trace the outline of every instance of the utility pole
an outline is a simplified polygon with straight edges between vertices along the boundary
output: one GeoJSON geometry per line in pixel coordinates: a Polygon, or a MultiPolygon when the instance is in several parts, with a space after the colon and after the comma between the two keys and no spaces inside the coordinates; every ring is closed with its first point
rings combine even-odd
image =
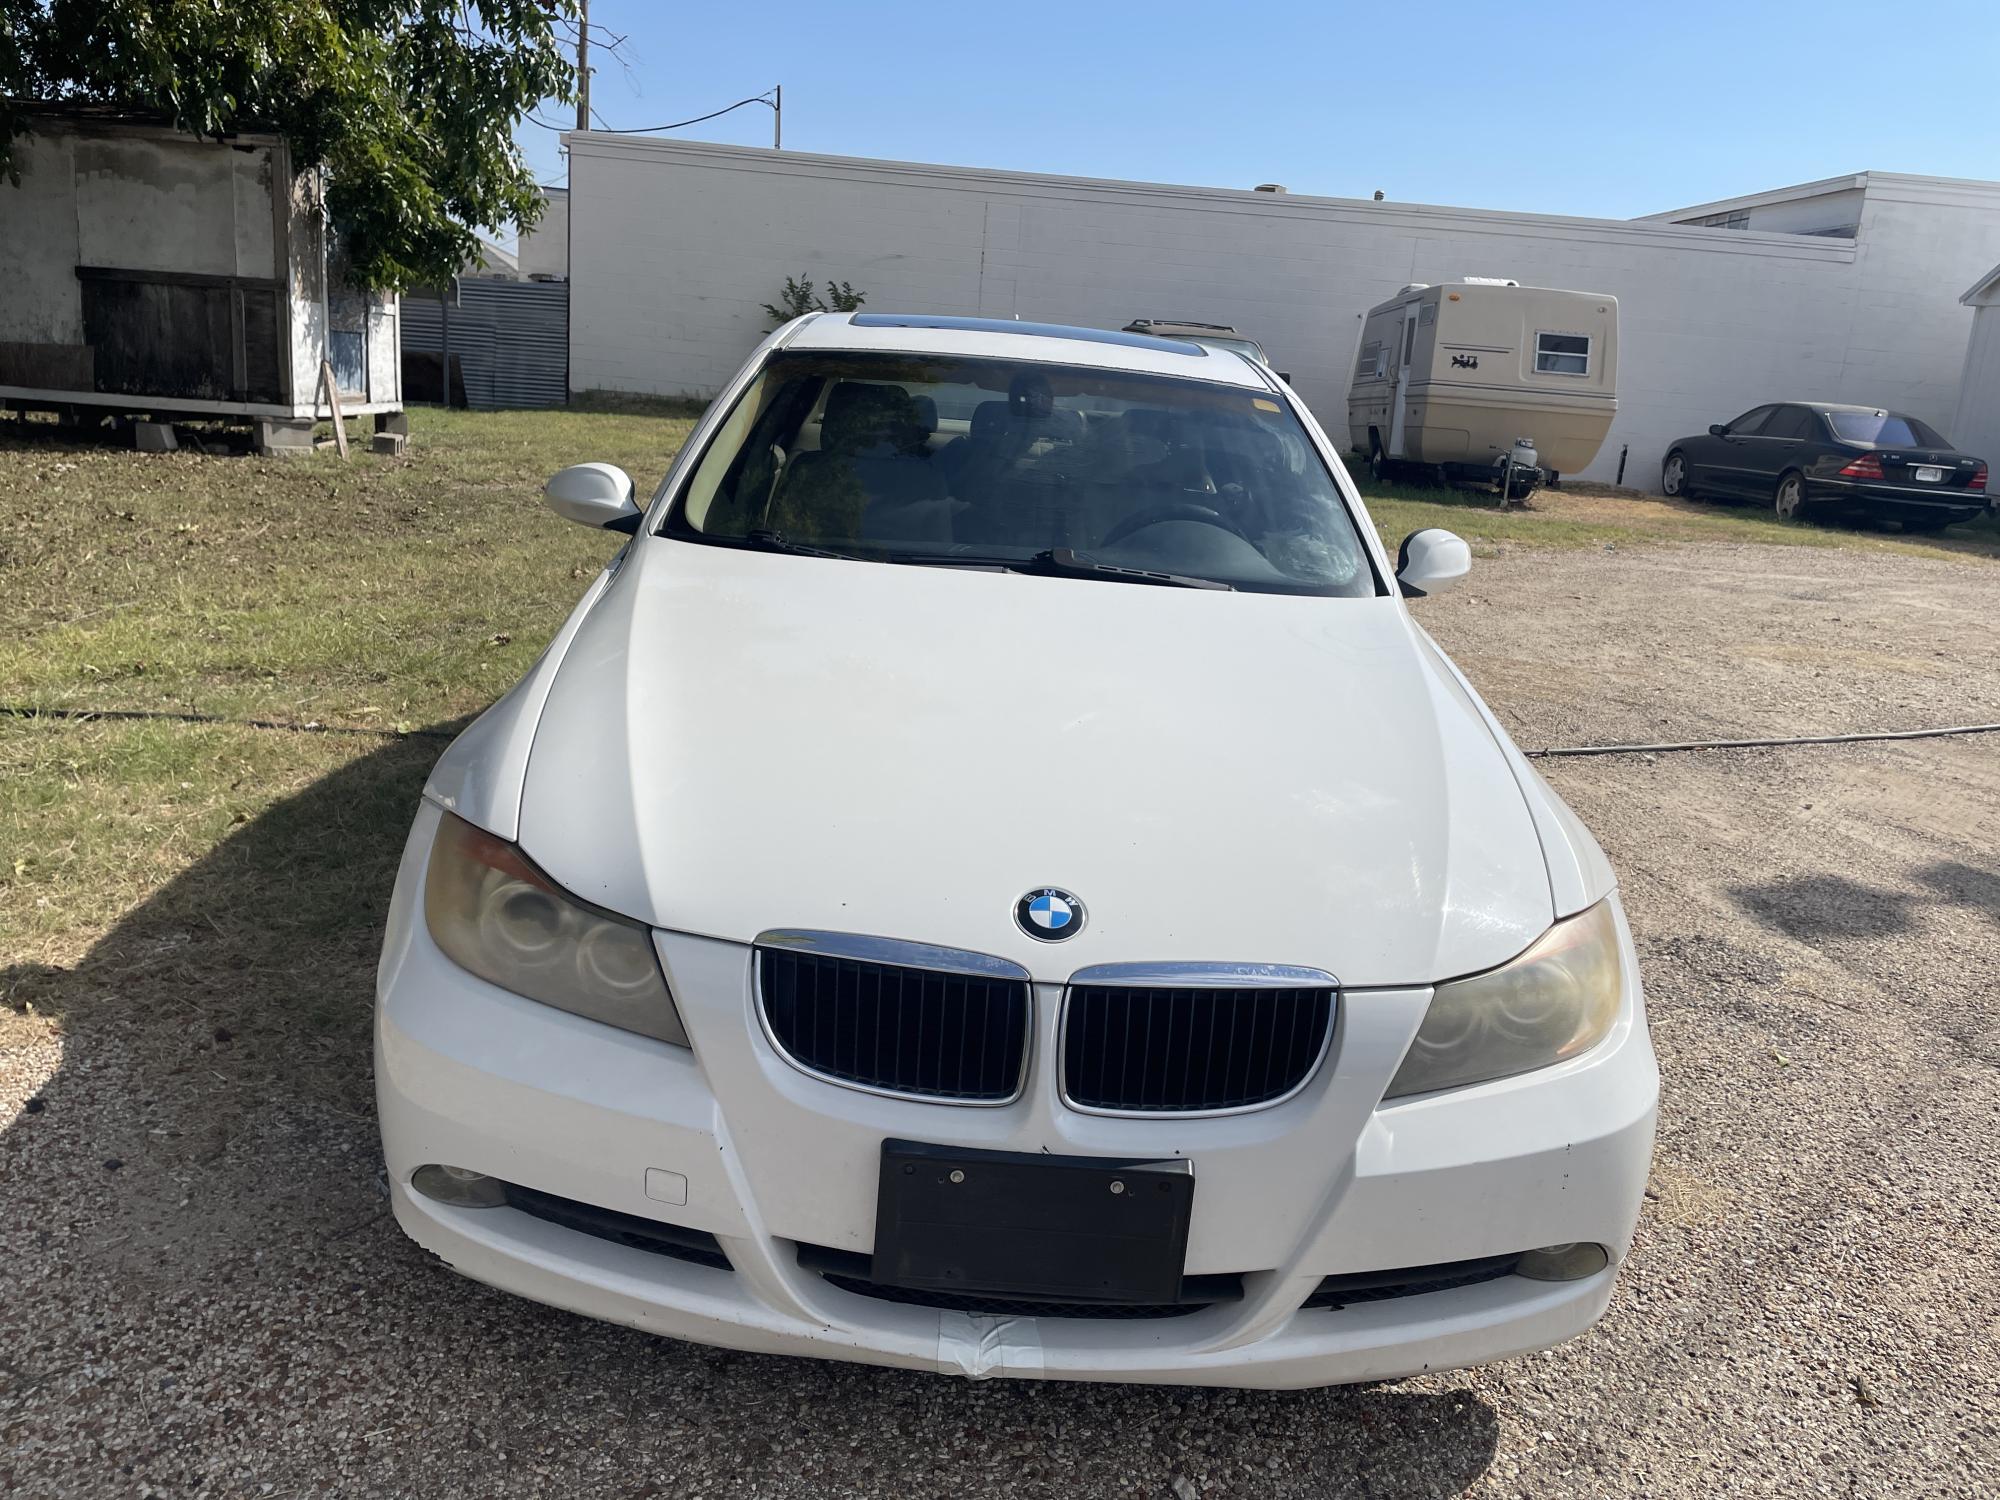
{"type": "Polygon", "coordinates": [[[588,0],[579,0],[577,56],[577,131],[587,131],[591,128],[589,99],[590,91],[588,0]]]}
{"type": "Polygon", "coordinates": [[[782,84],[774,88],[774,133],[773,150],[782,149],[782,84]]]}

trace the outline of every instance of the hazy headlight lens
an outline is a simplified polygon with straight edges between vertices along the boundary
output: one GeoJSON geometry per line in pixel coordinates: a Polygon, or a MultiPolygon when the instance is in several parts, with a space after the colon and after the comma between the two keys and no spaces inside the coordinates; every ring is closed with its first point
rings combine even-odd
{"type": "Polygon", "coordinates": [[[1617,1015],[1624,981],[1614,913],[1608,900],[1555,926],[1517,959],[1488,973],[1439,985],[1418,1034],[1384,1098],[1394,1098],[1523,1073],[1576,1056],[1603,1041],[1617,1015]]]}
{"type": "Polygon", "coordinates": [[[588,906],[557,887],[512,845],[446,813],[433,843],[425,890],[425,915],[432,937],[449,957],[472,973],[517,994],[586,1017],[683,1046],[689,1044],[644,926],[588,906]]]}

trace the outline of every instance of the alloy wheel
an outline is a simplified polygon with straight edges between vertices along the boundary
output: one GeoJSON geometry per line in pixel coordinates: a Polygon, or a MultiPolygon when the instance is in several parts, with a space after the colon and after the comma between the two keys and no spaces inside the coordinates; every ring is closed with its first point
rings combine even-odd
{"type": "Polygon", "coordinates": [[[1775,511],[1780,520],[1796,520],[1802,517],[1805,503],[1802,478],[1795,474],[1788,474],[1779,481],[1775,497],[1775,511]]]}

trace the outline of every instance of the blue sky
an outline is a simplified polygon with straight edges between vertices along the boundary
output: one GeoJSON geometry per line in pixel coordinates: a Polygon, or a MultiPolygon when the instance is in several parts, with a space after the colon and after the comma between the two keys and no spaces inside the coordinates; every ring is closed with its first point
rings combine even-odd
{"type": "MultiPolygon", "coordinates": [[[[1563,0],[1538,5],[1237,3],[1069,4],[1011,0],[1004,4],[690,5],[592,0],[593,33],[625,34],[624,59],[597,57],[592,105],[611,129],[678,121],[783,83],[788,150],[1241,188],[1276,180],[1297,192],[1543,212],[1625,217],[1868,168],[2000,180],[2000,97],[1991,80],[2000,45],[2000,3],[1647,3],[1563,0]]],[[[771,112],[756,105],[680,133],[680,138],[770,145],[771,112]]],[[[544,182],[565,180],[556,134],[524,123],[520,136],[544,182]]],[[[540,117],[567,124],[574,116],[550,105],[540,117]]]]}

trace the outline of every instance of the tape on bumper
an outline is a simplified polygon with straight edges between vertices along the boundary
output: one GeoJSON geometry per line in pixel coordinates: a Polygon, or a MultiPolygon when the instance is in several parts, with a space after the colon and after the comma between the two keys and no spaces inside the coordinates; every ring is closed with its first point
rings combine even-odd
{"type": "Polygon", "coordinates": [[[975,1379],[1040,1375],[1044,1369],[1042,1344],[1036,1319],[979,1316],[953,1311],[940,1312],[937,1357],[939,1370],[975,1379]]]}

